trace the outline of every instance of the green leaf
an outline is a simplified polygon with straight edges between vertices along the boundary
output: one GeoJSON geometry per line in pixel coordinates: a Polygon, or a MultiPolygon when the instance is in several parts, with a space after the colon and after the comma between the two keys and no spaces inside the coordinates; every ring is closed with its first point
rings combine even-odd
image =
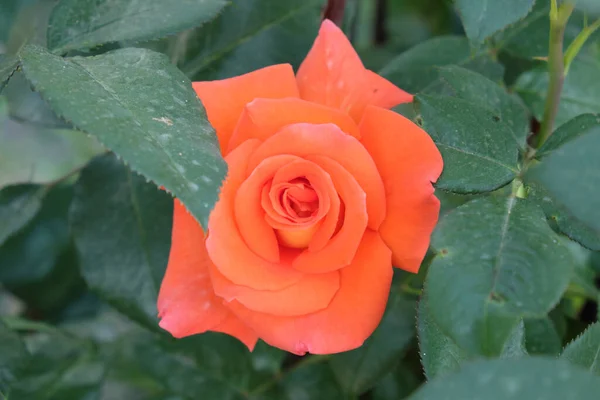
{"type": "Polygon", "coordinates": [[[507,0],[499,2],[494,0],[456,0],[454,3],[461,18],[468,38],[473,42],[477,44],[483,43],[489,36],[511,24],[516,22],[525,17],[531,10],[536,0],[507,0]]]}
{"type": "Polygon", "coordinates": [[[27,77],[58,114],[68,120],[80,129],[96,136],[101,142],[120,156],[133,168],[177,196],[206,229],[209,214],[218,197],[218,189],[226,174],[226,163],[222,160],[214,132],[206,118],[206,114],[189,81],[165,56],[148,50],[131,48],[113,51],[96,57],[64,59],[50,54],[38,47],[27,46],[21,53],[23,68],[27,77]]]}
{"type": "Polygon", "coordinates": [[[210,23],[203,26],[183,40],[187,47],[184,52],[189,60],[181,64],[181,68],[188,76],[198,80],[207,80],[227,78],[249,72],[253,70],[277,63],[290,63],[296,68],[308,52],[318,31],[323,0],[245,0],[235,2],[226,8],[220,16],[210,23]]]}
{"type": "MultiPolygon", "coordinates": [[[[572,63],[569,73],[565,79],[558,111],[555,123],[558,126],[579,115],[586,113],[600,113],[600,81],[594,78],[600,74],[600,62],[591,57],[579,57],[572,63]]],[[[515,89],[529,107],[537,119],[541,121],[543,117],[544,107],[549,80],[546,68],[538,68],[524,73],[516,80],[515,89]]]]}
{"type": "Polygon", "coordinates": [[[576,3],[577,8],[581,9],[581,10],[590,14],[591,15],[600,15],[600,4],[595,0],[577,0],[576,3]]]}
{"type": "Polygon", "coordinates": [[[95,47],[102,44],[128,40],[137,41],[160,38],[181,31],[192,28],[212,19],[227,3],[223,0],[179,0],[175,1],[147,0],[142,2],[134,0],[62,0],[53,10],[51,15],[47,35],[48,41],[48,47],[58,53],[64,53],[70,50],[87,49],[95,47]]]}
{"type": "Polygon", "coordinates": [[[358,349],[331,356],[330,363],[339,383],[346,392],[357,395],[364,393],[399,360],[414,335],[415,302],[402,297],[397,291],[392,291],[387,308],[381,323],[371,337],[358,349]]]}
{"type": "Polygon", "coordinates": [[[477,72],[495,81],[501,81],[504,73],[502,66],[492,59],[489,53],[472,53],[467,39],[459,36],[442,36],[431,39],[420,44],[399,55],[382,68],[378,73],[403,89],[413,93],[420,92],[439,77],[439,71],[437,67],[448,65],[457,65],[477,72]]]}
{"type": "Polygon", "coordinates": [[[468,359],[468,354],[458,346],[456,342],[442,331],[435,321],[431,318],[431,314],[426,304],[427,299],[423,297],[418,306],[418,314],[417,325],[421,362],[426,376],[428,380],[458,370],[464,361],[468,359]]]}
{"type": "Polygon", "coordinates": [[[541,162],[529,170],[526,176],[535,182],[539,182],[555,201],[566,208],[572,216],[596,231],[600,233],[600,199],[597,194],[597,189],[600,185],[600,159],[596,151],[600,146],[600,128],[595,128],[588,133],[567,143],[549,155],[541,162]]]}
{"type": "Polygon", "coordinates": [[[346,398],[341,388],[337,383],[334,375],[329,367],[326,363],[318,363],[314,364],[306,363],[295,368],[283,378],[281,385],[284,390],[285,396],[273,398],[284,398],[292,400],[301,400],[305,399],[316,400],[344,399],[346,398]]]}
{"type": "Polygon", "coordinates": [[[0,220],[2,223],[0,226],[0,245],[11,235],[25,226],[35,215],[39,210],[41,206],[43,197],[46,193],[46,189],[35,185],[24,185],[20,186],[12,186],[0,190],[0,220]]]}
{"type": "Polygon", "coordinates": [[[595,400],[600,390],[600,379],[586,372],[581,368],[572,366],[563,361],[548,358],[533,357],[529,358],[490,360],[474,362],[466,366],[462,370],[455,374],[436,379],[426,384],[408,400],[444,399],[453,400],[473,399],[477,398],[489,400],[524,399],[562,400],[569,398],[581,400],[595,400]]]}
{"type": "Polygon", "coordinates": [[[416,371],[408,365],[401,363],[381,379],[373,389],[371,397],[372,400],[388,400],[403,399],[408,397],[408,395],[418,388],[421,383],[421,371],[416,371]]]}
{"type": "Polygon", "coordinates": [[[5,56],[0,59],[0,94],[4,88],[6,84],[17,68],[19,64],[18,58],[13,56],[5,56]]]}
{"type": "Polygon", "coordinates": [[[548,138],[535,154],[537,158],[542,158],[566,143],[588,132],[591,128],[600,126],[600,114],[582,114],[566,122],[557,128],[548,138]]]}
{"type": "Polygon", "coordinates": [[[22,370],[29,361],[29,355],[24,344],[16,333],[11,330],[0,320],[0,397],[8,396],[9,387],[19,376],[22,370]]]}
{"type": "Polygon", "coordinates": [[[9,185],[21,183],[52,183],[62,179],[81,168],[95,156],[106,151],[93,137],[89,137],[84,133],[68,129],[50,129],[40,128],[32,124],[22,123],[8,120],[4,122],[5,129],[0,132],[0,141],[2,145],[0,149],[0,188],[9,185]]]}
{"type": "Polygon", "coordinates": [[[109,154],[96,159],[83,171],[75,189],[75,195],[71,209],[70,218],[76,246],[80,256],[82,274],[89,287],[98,293],[121,312],[151,329],[158,330],[156,304],[159,287],[165,271],[169,254],[172,208],[173,202],[169,195],[149,183],[142,177],[132,172],[109,154]]]}
{"type": "Polygon", "coordinates": [[[442,331],[447,333],[460,347],[473,354],[494,355],[500,354],[507,339],[522,317],[544,317],[559,300],[569,282],[573,266],[572,257],[568,249],[563,246],[547,224],[541,210],[526,201],[513,198],[487,197],[474,200],[450,212],[439,224],[433,236],[432,245],[438,253],[429,270],[426,283],[427,307],[442,331]]]}
{"type": "Polygon", "coordinates": [[[567,345],[560,357],[576,365],[580,365],[596,375],[600,375],[600,323],[596,322],[588,327],[581,335],[567,345]]]}
{"type": "Polygon", "coordinates": [[[507,93],[506,89],[479,74],[457,66],[440,67],[440,80],[434,85],[430,85],[426,91],[427,94],[443,93],[443,94],[460,98],[484,107],[499,117],[511,129],[512,135],[520,148],[524,148],[527,137],[530,131],[530,125],[529,116],[526,108],[517,96],[507,93]]]}
{"type": "Polygon", "coordinates": [[[547,317],[539,319],[525,319],[525,340],[528,353],[533,355],[534,354],[556,356],[560,353],[562,346],[562,341],[551,319],[547,317]]]}
{"type": "Polygon", "coordinates": [[[516,176],[518,148],[510,128],[497,114],[483,107],[462,99],[449,97],[418,95],[415,100],[421,116],[423,129],[430,134],[440,150],[445,163],[443,172],[436,185],[438,188],[460,193],[472,193],[492,191],[510,182],[516,176]]]}

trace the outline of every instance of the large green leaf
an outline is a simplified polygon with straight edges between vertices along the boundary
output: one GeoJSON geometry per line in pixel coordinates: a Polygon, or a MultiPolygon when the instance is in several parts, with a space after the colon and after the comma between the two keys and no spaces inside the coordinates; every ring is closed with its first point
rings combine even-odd
{"type": "Polygon", "coordinates": [[[438,67],[448,65],[457,65],[477,72],[495,81],[502,81],[503,67],[492,59],[489,53],[473,53],[466,38],[455,36],[443,36],[431,39],[418,45],[399,55],[382,68],[379,73],[403,89],[413,93],[421,91],[438,78],[439,74],[438,67]]]}
{"type": "Polygon", "coordinates": [[[564,144],[588,132],[591,128],[600,126],[600,114],[582,114],[564,123],[556,129],[535,154],[537,158],[541,158],[555,150],[564,144]]]}
{"type": "Polygon", "coordinates": [[[96,136],[101,142],[120,156],[133,168],[180,198],[206,229],[209,214],[218,197],[218,189],[226,173],[226,164],[221,158],[215,134],[207,120],[205,112],[188,79],[170,63],[166,56],[147,50],[134,48],[118,50],[95,57],[65,59],[52,55],[38,47],[28,46],[21,53],[23,69],[27,77],[57,113],[71,122],[80,129],[96,136]]]}
{"type": "Polygon", "coordinates": [[[515,22],[526,16],[531,10],[536,0],[506,0],[502,1],[490,0],[456,0],[455,5],[462,20],[466,33],[468,38],[475,43],[481,43],[494,33],[515,22]]]}
{"type": "Polygon", "coordinates": [[[439,254],[429,268],[426,285],[427,301],[426,306],[441,330],[450,336],[463,349],[476,354],[496,355],[501,352],[511,332],[522,317],[544,317],[558,301],[569,282],[573,265],[571,253],[558,240],[556,235],[547,224],[541,209],[526,201],[513,198],[487,197],[474,200],[450,212],[439,224],[433,236],[432,244],[439,254]]]}
{"type": "Polygon", "coordinates": [[[390,370],[393,365],[399,361],[402,354],[414,336],[415,302],[405,298],[393,290],[385,314],[381,323],[371,337],[358,349],[332,356],[330,363],[339,383],[347,393],[358,395],[366,391],[383,375],[390,370]]]}
{"type": "Polygon", "coordinates": [[[136,41],[160,38],[181,31],[197,26],[213,18],[227,3],[223,0],[147,0],[143,1],[133,0],[61,0],[53,10],[50,19],[47,35],[49,48],[57,52],[63,53],[70,50],[87,49],[106,43],[128,40],[136,41]]]}
{"type": "Polygon", "coordinates": [[[83,276],[90,288],[97,292],[121,312],[152,329],[158,330],[156,304],[159,287],[167,264],[170,242],[172,203],[170,196],[124,166],[111,154],[96,159],[83,171],[76,187],[70,217],[76,245],[80,255],[81,268],[83,276]]]}
{"type": "Polygon", "coordinates": [[[24,344],[16,333],[11,330],[0,320],[0,397],[8,396],[9,391],[9,387],[19,376],[23,368],[29,361],[29,355],[24,344]]]}
{"type": "Polygon", "coordinates": [[[497,114],[484,107],[462,99],[450,97],[419,95],[416,99],[418,109],[421,115],[423,128],[432,136],[444,158],[444,170],[436,186],[442,189],[460,193],[473,193],[491,191],[511,181],[517,172],[517,162],[518,148],[511,129],[497,114]]]}
{"type": "Polygon", "coordinates": [[[600,378],[593,376],[581,368],[570,365],[563,361],[547,358],[533,357],[529,358],[494,360],[474,362],[466,366],[456,374],[445,376],[425,384],[419,391],[408,399],[413,400],[430,400],[439,399],[454,400],[477,399],[495,400],[516,399],[530,399],[561,400],[569,398],[581,400],[595,400],[600,390],[600,378]]]}
{"type": "Polygon", "coordinates": [[[12,186],[0,190],[0,220],[2,223],[0,226],[0,245],[12,234],[16,232],[26,225],[35,215],[41,207],[43,197],[46,193],[46,189],[35,185],[25,185],[21,186],[12,186]]]}
{"type": "Polygon", "coordinates": [[[0,131],[0,141],[2,145],[0,149],[0,188],[9,185],[20,183],[53,183],[81,168],[92,158],[106,150],[93,137],[89,137],[84,133],[68,129],[50,129],[40,128],[35,125],[7,120],[4,124],[4,130],[0,131]]]}
{"type": "Polygon", "coordinates": [[[500,118],[504,123],[510,127],[514,138],[520,148],[524,148],[526,139],[530,131],[530,124],[528,112],[523,104],[517,96],[507,93],[506,89],[478,73],[456,66],[446,66],[439,69],[440,77],[438,81],[427,88],[426,93],[439,93],[457,97],[479,105],[483,106],[500,118]]]}
{"type": "Polygon", "coordinates": [[[600,232],[600,200],[597,190],[600,185],[600,158],[597,151],[600,147],[600,128],[594,128],[586,134],[567,143],[549,155],[541,162],[530,169],[526,177],[540,183],[555,201],[566,208],[570,214],[597,232],[600,232]]]}
{"type": "Polygon", "coordinates": [[[579,365],[587,369],[591,372],[597,375],[600,375],[600,323],[596,322],[588,327],[585,332],[566,346],[561,356],[564,359],[574,364],[579,365]]]}
{"type": "MultiPolygon", "coordinates": [[[[569,72],[565,79],[561,96],[558,113],[556,117],[556,124],[560,125],[577,116],[586,113],[600,113],[600,82],[595,77],[600,74],[600,61],[590,57],[579,57],[572,64],[569,72]]],[[[535,117],[540,121],[543,117],[544,107],[549,80],[546,68],[539,68],[524,73],[520,76],[515,84],[515,89],[532,111],[535,117]]]]}
{"type": "Polygon", "coordinates": [[[181,64],[181,68],[188,76],[198,80],[206,80],[226,78],[245,73],[266,66],[279,63],[290,63],[297,67],[308,51],[318,31],[323,0],[246,0],[234,2],[215,20],[182,39],[185,48],[183,52],[188,60],[181,64]]]}

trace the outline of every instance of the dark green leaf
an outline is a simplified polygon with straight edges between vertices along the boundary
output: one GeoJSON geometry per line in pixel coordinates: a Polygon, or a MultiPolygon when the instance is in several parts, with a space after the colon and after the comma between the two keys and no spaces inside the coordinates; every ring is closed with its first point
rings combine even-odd
{"type": "Polygon", "coordinates": [[[72,50],[92,48],[102,44],[127,40],[138,41],[159,38],[200,25],[214,17],[227,3],[223,0],[178,0],[174,1],[156,0],[146,0],[142,2],[135,0],[61,0],[51,14],[48,30],[48,47],[54,51],[63,53],[72,50]]]}
{"type": "Polygon", "coordinates": [[[2,145],[0,149],[0,187],[20,183],[52,183],[65,177],[84,166],[93,157],[106,150],[94,139],[81,132],[64,129],[44,129],[31,124],[20,123],[9,120],[4,122],[5,129],[0,132],[0,141],[2,145]]]}
{"type": "Polygon", "coordinates": [[[18,66],[19,62],[18,58],[13,56],[5,56],[0,59],[0,92],[1,92],[12,75],[18,66]]]}
{"type": "Polygon", "coordinates": [[[29,355],[23,343],[15,332],[11,331],[0,319],[0,397],[8,396],[9,387],[19,376],[21,371],[29,360],[29,355]]]}
{"type": "Polygon", "coordinates": [[[466,33],[470,40],[476,43],[481,43],[494,33],[523,18],[530,12],[536,0],[506,0],[502,1],[490,0],[456,0],[455,5],[462,20],[466,33]]]}
{"type": "Polygon", "coordinates": [[[46,189],[35,185],[24,185],[22,186],[12,186],[0,190],[0,220],[2,223],[0,226],[0,245],[11,235],[19,230],[27,224],[35,215],[39,210],[42,203],[42,199],[46,193],[46,189]]]}
{"type": "Polygon", "coordinates": [[[445,163],[443,172],[436,186],[442,189],[462,193],[471,193],[491,191],[504,185],[513,179],[517,171],[517,162],[518,148],[510,128],[497,114],[483,107],[459,98],[420,95],[415,99],[423,121],[422,127],[430,134],[440,150],[445,163]]]}
{"type": "Polygon", "coordinates": [[[449,336],[444,333],[433,319],[426,305],[426,298],[424,297],[419,303],[417,325],[421,360],[426,377],[429,379],[458,370],[463,362],[468,359],[467,353],[458,346],[449,336]]]}
{"type": "Polygon", "coordinates": [[[453,400],[476,399],[496,400],[515,399],[530,399],[561,400],[570,398],[581,400],[595,400],[600,390],[600,378],[587,373],[581,368],[572,366],[563,361],[546,358],[533,357],[529,358],[494,360],[474,362],[466,366],[458,373],[440,378],[424,385],[410,400],[427,400],[440,399],[453,400]]]}
{"type": "Polygon", "coordinates": [[[574,139],[588,132],[592,128],[600,125],[600,114],[582,114],[568,121],[557,128],[536,153],[536,157],[541,158],[558,148],[569,141],[574,139]]]}
{"type": "Polygon", "coordinates": [[[215,134],[207,120],[205,112],[190,83],[169,61],[165,56],[148,50],[132,48],[114,51],[96,57],[63,59],[52,55],[38,47],[27,47],[21,52],[23,68],[27,77],[58,114],[71,121],[82,130],[95,135],[101,142],[126,160],[131,167],[176,195],[206,229],[209,214],[218,197],[218,189],[226,173],[226,164],[221,158],[215,134]]]}
{"type": "Polygon", "coordinates": [[[596,322],[588,327],[581,335],[567,345],[560,357],[574,364],[579,365],[587,369],[591,372],[597,375],[600,375],[600,323],[596,322]]]}
{"type": "Polygon", "coordinates": [[[170,196],[121,164],[110,154],[96,159],[83,171],[75,189],[75,196],[71,209],[71,223],[76,245],[80,255],[82,273],[89,287],[96,291],[121,312],[152,329],[158,329],[156,303],[159,286],[167,264],[170,242],[172,203],[170,196]]]}
{"type": "Polygon", "coordinates": [[[378,382],[378,384],[373,388],[371,396],[372,400],[391,400],[404,399],[411,393],[418,388],[421,383],[421,374],[413,370],[403,363],[401,363],[378,382]]]}
{"type": "Polygon", "coordinates": [[[334,375],[329,367],[326,363],[319,363],[313,364],[307,363],[291,370],[283,379],[281,383],[285,393],[285,397],[275,397],[278,398],[283,398],[291,400],[306,400],[304,399],[317,400],[344,399],[345,397],[342,390],[337,383],[334,375]]]}
{"type": "Polygon", "coordinates": [[[205,25],[185,39],[185,43],[189,47],[185,53],[190,54],[189,60],[181,65],[182,70],[189,76],[197,80],[206,80],[226,78],[245,73],[266,66],[279,63],[290,63],[297,67],[308,51],[318,31],[323,0],[245,0],[235,2],[226,8],[220,16],[210,23],[205,25]]]}
{"type": "Polygon", "coordinates": [[[489,53],[472,53],[467,38],[455,36],[443,36],[431,39],[418,45],[399,55],[381,69],[379,73],[403,89],[413,93],[421,91],[438,78],[439,74],[438,67],[448,65],[457,65],[477,72],[495,81],[501,81],[503,74],[503,67],[492,59],[489,53]]]}
{"type": "Polygon", "coordinates": [[[527,176],[531,179],[542,184],[549,194],[557,203],[566,207],[570,214],[597,232],[600,232],[600,198],[597,193],[597,189],[600,185],[600,158],[597,151],[600,147],[600,128],[595,128],[588,133],[569,142],[553,152],[537,165],[530,169],[527,176]]]}
{"type": "Polygon", "coordinates": [[[529,115],[525,107],[517,96],[507,93],[506,89],[479,74],[457,66],[440,67],[440,78],[437,84],[428,86],[427,93],[441,92],[446,95],[454,96],[484,107],[497,116],[510,127],[514,138],[520,148],[524,148],[526,139],[530,131],[529,115]]]}
{"type": "Polygon", "coordinates": [[[447,214],[438,226],[433,236],[432,244],[439,254],[430,266],[426,282],[427,304],[431,317],[460,347],[471,353],[491,355],[500,354],[507,339],[520,319],[524,317],[544,317],[558,301],[569,282],[573,266],[572,257],[568,249],[563,246],[547,224],[541,210],[525,201],[512,198],[486,197],[471,201],[447,214]]]}
{"type": "MultiPolygon", "coordinates": [[[[591,57],[579,57],[572,64],[569,72],[565,79],[555,124],[560,125],[577,116],[586,113],[600,113],[600,81],[594,78],[600,74],[600,61],[596,60],[591,57]]],[[[534,70],[526,72],[519,77],[515,85],[515,89],[523,99],[538,120],[542,120],[548,84],[548,74],[546,68],[539,68],[534,70]]]]}
{"type": "Polygon", "coordinates": [[[525,319],[525,334],[527,351],[531,354],[535,354],[556,356],[560,353],[562,346],[562,341],[551,319],[547,317],[540,319],[525,319]]]}
{"type": "Polygon", "coordinates": [[[401,355],[406,349],[414,335],[415,302],[405,298],[396,291],[392,291],[385,314],[381,323],[371,337],[358,349],[332,356],[330,363],[337,380],[347,393],[358,395],[363,393],[367,390],[383,375],[390,370],[392,366],[400,360],[401,355]]]}

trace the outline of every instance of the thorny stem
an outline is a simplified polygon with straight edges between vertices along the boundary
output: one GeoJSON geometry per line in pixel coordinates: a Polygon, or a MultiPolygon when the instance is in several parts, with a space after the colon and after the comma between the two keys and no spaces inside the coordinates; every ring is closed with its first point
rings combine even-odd
{"type": "Polygon", "coordinates": [[[534,144],[535,149],[539,148],[547,139],[551,135],[558,110],[565,74],[564,67],[563,45],[565,26],[574,8],[573,4],[567,3],[557,6],[557,0],[552,0],[552,5],[550,13],[550,32],[548,57],[549,79],[549,85],[545,105],[543,118],[540,129],[534,144]]]}

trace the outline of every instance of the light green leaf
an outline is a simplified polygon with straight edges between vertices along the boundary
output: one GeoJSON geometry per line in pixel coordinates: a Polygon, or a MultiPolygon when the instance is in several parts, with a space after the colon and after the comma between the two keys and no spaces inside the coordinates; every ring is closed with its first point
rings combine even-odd
{"type": "Polygon", "coordinates": [[[491,191],[500,187],[511,181],[517,172],[517,162],[518,148],[510,128],[498,115],[486,108],[458,98],[449,97],[418,95],[415,100],[421,116],[423,129],[430,134],[440,150],[445,163],[443,172],[436,186],[442,189],[460,193],[473,193],[491,191]]]}
{"type": "Polygon", "coordinates": [[[560,357],[576,365],[580,365],[596,375],[600,375],[600,323],[596,322],[588,327],[581,335],[567,345],[560,357]]]}
{"type": "Polygon", "coordinates": [[[426,282],[427,304],[431,317],[460,347],[474,354],[499,355],[515,326],[522,317],[544,317],[559,300],[570,280],[573,263],[569,250],[563,246],[547,224],[541,209],[526,201],[513,198],[486,197],[474,200],[452,211],[444,217],[433,235],[432,245],[439,254],[430,266],[426,282]]]}
{"type": "Polygon", "coordinates": [[[440,78],[436,83],[431,85],[427,88],[426,93],[439,93],[460,98],[484,107],[497,116],[510,128],[514,138],[520,148],[524,148],[526,139],[530,131],[530,122],[527,110],[518,97],[512,94],[507,93],[506,89],[477,73],[457,66],[440,67],[440,78]]]}
{"type": "Polygon", "coordinates": [[[563,400],[569,398],[581,400],[595,400],[600,390],[600,378],[587,373],[581,368],[570,365],[563,361],[547,358],[534,357],[530,358],[505,359],[473,362],[455,374],[436,379],[426,384],[408,400],[423,400],[444,399],[448,400],[481,399],[491,400],[524,399],[563,400]]]}
{"type": "Polygon", "coordinates": [[[542,158],[566,143],[588,132],[591,128],[600,126],[600,114],[582,114],[566,122],[557,128],[548,138],[535,154],[537,158],[542,158]]]}
{"type": "MultiPolygon", "coordinates": [[[[591,57],[579,57],[572,63],[569,73],[565,78],[558,112],[555,123],[558,126],[579,115],[586,113],[600,113],[600,81],[594,78],[600,74],[600,62],[591,57]]],[[[546,68],[540,68],[523,73],[515,84],[515,89],[532,111],[535,117],[539,120],[543,119],[544,106],[548,85],[548,74],[546,68]]]]}
{"type": "Polygon", "coordinates": [[[128,40],[137,41],[160,38],[181,31],[192,28],[212,19],[227,3],[223,0],[143,0],[62,0],[53,10],[50,19],[47,35],[49,48],[58,53],[64,53],[70,50],[79,50],[92,48],[102,44],[128,40]]]}
{"type": "Polygon", "coordinates": [[[95,156],[106,151],[96,139],[78,131],[67,129],[50,129],[40,128],[34,125],[7,120],[4,124],[5,129],[0,132],[0,141],[2,145],[0,149],[0,187],[21,183],[53,183],[66,177],[84,166],[95,156]]]}
{"type": "Polygon", "coordinates": [[[80,257],[82,274],[89,287],[98,293],[124,314],[152,329],[158,330],[156,304],[159,287],[167,264],[170,242],[172,203],[170,196],[121,164],[110,154],[95,160],[83,171],[75,189],[75,194],[70,214],[72,230],[80,257]]]}
{"type": "Polygon", "coordinates": [[[35,215],[39,210],[41,206],[43,197],[46,193],[46,189],[35,185],[25,185],[21,186],[12,186],[0,190],[0,221],[3,221],[0,225],[0,245],[11,235],[25,226],[35,215]]]}
{"type": "Polygon", "coordinates": [[[588,133],[563,145],[548,156],[541,162],[529,170],[526,177],[541,184],[553,199],[560,205],[564,206],[570,214],[586,225],[600,233],[600,199],[597,190],[600,185],[600,158],[597,151],[600,147],[600,128],[595,128],[588,133]]]}
{"type": "Polygon", "coordinates": [[[502,1],[490,0],[455,0],[455,5],[464,25],[467,37],[476,44],[483,43],[489,36],[511,24],[516,22],[525,17],[531,10],[536,0],[506,0],[502,1]]]}
{"type": "Polygon", "coordinates": [[[318,31],[323,0],[246,0],[233,2],[218,18],[189,35],[184,40],[187,61],[181,64],[181,68],[187,76],[192,77],[196,80],[207,80],[227,78],[249,72],[256,69],[279,63],[290,63],[297,67],[306,55],[318,31]]]}
{"type": "Polygon", "coordinates": [[[9,391],[9,387],[18,377],[26,365],[29,361],[29,355],[24,344],[16,333],[11,330],[0,320],[0,397],[4,396],[8,396],[9,391]]]}
{"type": "Polygon", "coordinates": [[[218,197],[218,189],[226,174],[226,163],[222,160],[214,132],[206,118],[206,114],[189,81],[181,72],[171,65],[165,56],[148,50],[131,48],[113,51],[96,57],[64,59],[50,54],[38,47],[27,46],[21,53],[23,69],[27,77],[58,114],[73,123],[77,128],[94,135],[105,145],[124,159],[131,167],[178,197],[206,229],[209,214],[218,197]]]}
{"type": "Polygon", "coordinates": [[[413,93],[420,92],[439,77],[438,67],[448,65],[457,65],[477,72],[495,81],[501,81],[504,73],[503,67],[492,59],[489,53],[472,53],[467,38],[456,36],[441,36],[426,41],[410,49],[396,57],[380,70],[379,73],[403,89],[413,93]]]}
{"type": "Polygon", "coordinates": [[[362,394],[366,391],[399,360],[414,335],[415,303],[403,297],[393,290],[385,313],[381,323],[371,337],[358,349],[332,356],[330,363],[337,380],[346,392],[356,395],[362,394]]]}

